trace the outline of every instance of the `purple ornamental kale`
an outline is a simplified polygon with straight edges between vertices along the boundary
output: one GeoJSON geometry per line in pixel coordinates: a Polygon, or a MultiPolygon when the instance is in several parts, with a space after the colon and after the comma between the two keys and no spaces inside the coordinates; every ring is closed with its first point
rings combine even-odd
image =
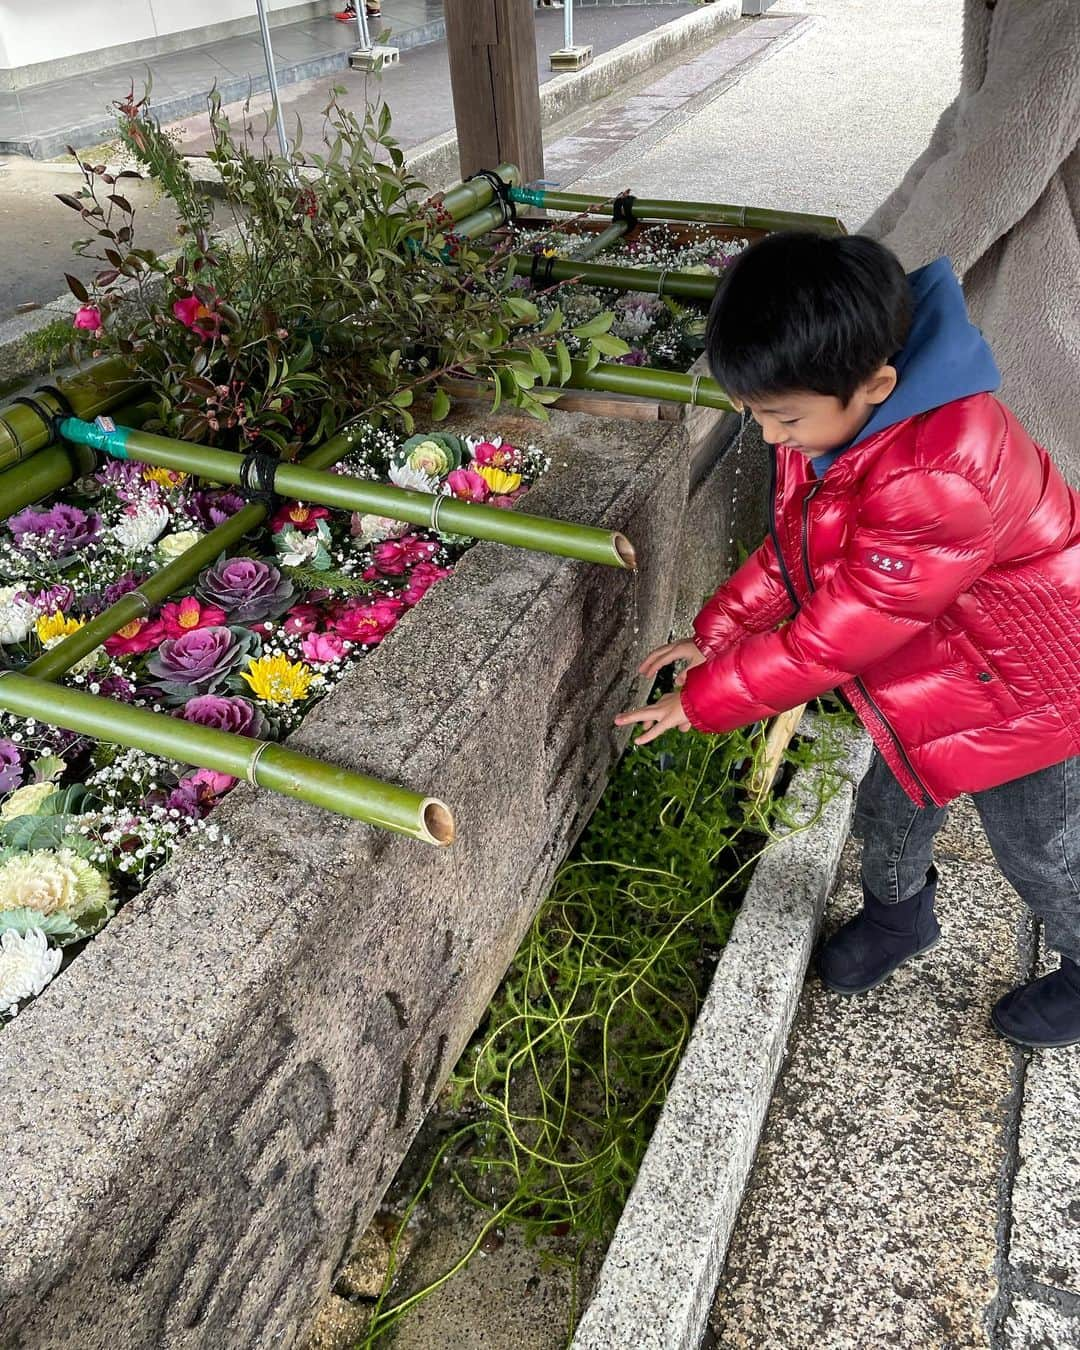
{"type": "Polygon", "coordinates": [[[277,568],[258,559],[224,557],[200,575],[197,589],[200,596],[213,605],[225,611],[231,623],[249,624],[280,616],[290,604],[294,593],[293,585],[277,568]]]}
{"type": "Polygon", "coordinates": [[[22,757],[19,747],[9,740],[0,739],[0,794],[5,794],[13,791],[22,784],[23,778],[22,757]]]}
{"type": "Polygon", "coordinates": [[[99,514],[87,512],[58,502],[44,511],[30,507],[9,518],[8,525],[16,545],[20,550],[55,559],[66,558],[93,545],[101,534],[102,522],[99,514]]]}
{"type": "Polygon", "coordinates": [[[209,627],[190,631],[176,639],[165,639],[147,663],[147,669],[153,678],[153,684],[169,702],[182,703],[199,695],[216,692],[224,683],[251,650],[256,641],[255,635],[224,627],[209,627]]]}
{"type": "Polygon", "coordinates": [[[219,730],[247,736],[260,736],[265,722],[263,715],[248,699],[238,696],[223,696],[208,694],[195,697],[187,701],[179,715],[188,721],[219,730]]]}
{"type": "Polygon", "coordinates": [[[184,508],[204,531],[215,528],[235,514],[246,505],[244,498],[237,493],[228,489],[220,490],[197,489],[190,494],[184,504],[184,508]]]}

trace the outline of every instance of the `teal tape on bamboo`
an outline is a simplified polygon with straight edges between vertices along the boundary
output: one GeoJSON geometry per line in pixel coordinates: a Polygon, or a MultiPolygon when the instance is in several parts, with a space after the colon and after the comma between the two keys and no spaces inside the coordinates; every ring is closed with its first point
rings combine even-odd
{"type": "Polygon", "coordinates": [[[128,438],[132,434],[130,428],[112,425],[105,426],[98,422],[90,422],[82,419],[69,417],[61,420],[59,424],[59,432],[64,439],[76,444],[84,445],[117,459],[124,460],[128,458],[127,448],[128,438]]]}

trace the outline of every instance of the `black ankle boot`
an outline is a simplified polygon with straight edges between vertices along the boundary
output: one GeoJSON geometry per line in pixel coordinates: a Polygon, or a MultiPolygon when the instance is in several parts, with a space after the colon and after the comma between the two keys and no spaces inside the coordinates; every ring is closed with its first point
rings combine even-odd
{"type": "Polygon", "coordinates": [[[1061,1047],[1080,1043],[1080,965],[1063,955],[1059,969],[1009,992],[994,1005],[991,1014],[992,1025],[1007,1040],[1026,1047],[1041,1048],[1061,1047]]]}
{"type": "Polygon", "coordinates": [[[936,945],[941,935],[933,910],[938,878],[937,870],[931,866],[925,887],[911,898],[894,904],[882,903],[864,887],[864,906],[860,913],[846,923],[822,945],[817,957],[817,967],[823,983],[832,991],[844,994],[862,993],[876,987],[907,961],[936,945]]]}

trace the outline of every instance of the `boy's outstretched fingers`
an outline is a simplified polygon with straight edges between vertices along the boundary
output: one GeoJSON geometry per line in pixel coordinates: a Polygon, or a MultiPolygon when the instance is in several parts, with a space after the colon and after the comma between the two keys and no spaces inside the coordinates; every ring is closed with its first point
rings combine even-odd
{"type": "Polygon", "coordinates": [[[638,668],[640,674],[654,678],[663,667],[679,661],[685,661],[692,665],[700,664],[705,659],[704,655],[692,640],[685,639],[679,641],[665,644],[655,649],[646,657],[638,668]]]}
{"type": "Polygon", "coordinates": [[[681,696],[678,692],[671,692],[649,706],[620,713],[614,719],[616,725],[623,726],[640,723],[646,727],[646,731],[635,739],[634,745],[644,745],[674,729],[686,732],[690,730],[690,724],[683,710],[681,696]]]}

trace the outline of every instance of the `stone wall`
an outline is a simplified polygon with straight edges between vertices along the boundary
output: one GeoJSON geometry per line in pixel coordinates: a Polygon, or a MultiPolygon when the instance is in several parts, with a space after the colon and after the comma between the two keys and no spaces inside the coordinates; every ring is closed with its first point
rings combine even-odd
{"type": "Polygon", "coordinates": [[[290,1347],[302,1343],[317,1301],[363,1227],[508,964],[562,856],[593,807],[620,747],[610,718],[642,689],[632,673],[642,651],[668,636],[679,587],[700,593],[718,579],[724,559],[702,530],[726,541],[733,460],[703,477],[688,512],[689,438],[682,424],[605,422],[556,413],[549,428],[502,418],[490,429],[546,444],[555,464],[528,499],[529,510],[607,524],[627,532],[639,550],[638,575],[481,544],[308,719],[291,741],[300,749],[440,795],[456,812],[459,842],[440,852],[275,796],[239,787],[218,811],[232,847],[178,855],[37,1001],[0,1034],[0,1081],[4,1086],[4,1166],[0,1171],[0,1346],[10,1350],[290,1347]],[[676,565],[688,521],[692,564],[676,565]]]}

